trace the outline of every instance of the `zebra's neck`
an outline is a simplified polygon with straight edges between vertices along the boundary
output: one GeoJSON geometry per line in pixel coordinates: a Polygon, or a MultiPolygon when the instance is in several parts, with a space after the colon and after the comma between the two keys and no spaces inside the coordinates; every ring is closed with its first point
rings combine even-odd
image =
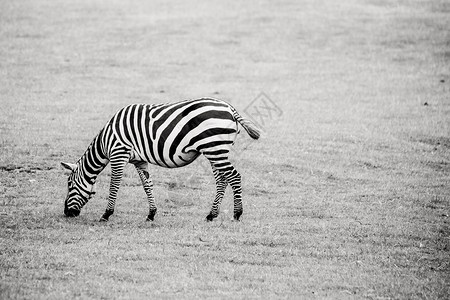
{"type": "Polygon", "coordinates": [[[104,133],[105,129],[102,129],[99,133],[93,140],[85,152],[77,162],[77,179],[78,183],[84,187],[86,191],[91,192],[97,178],[101,171],[105,168],[108,163],[108,159],[105,153],[104,148],[104,141],[103,143],[104,133]]]}

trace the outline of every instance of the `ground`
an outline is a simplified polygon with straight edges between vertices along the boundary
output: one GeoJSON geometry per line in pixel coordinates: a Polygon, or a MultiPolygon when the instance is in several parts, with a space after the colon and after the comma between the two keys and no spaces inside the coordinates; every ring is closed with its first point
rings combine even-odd
{"type": "Polygon", "coordinates": [[[32,0],[0,2],[0,299],[53,299],[236,298],[447,299],[450,291],[450,43],[450,4],[446,1],[400,0],[298,1],[56,1],[32,0]],[[188,167],[170,170],[151,166],[158,211],[155,222],[145,222],[148,208],[143,190],[132,166],[127,168],[114,215],[107,224],[97,222],[106,207],[109,179],[108,168],[99,178],[97,194],[75,219],[62,216],[67,177],[59,166],[60,161],[75,162],[108,119],[123,106],[132,103],[161,103],[211,95],[231,102],[242,114],[255,120],[265,133],[255,143],[242,131],[231,159],[243,176],[244,212],[241,222],[232,222],[232,193],[228,189],[219,218],[212,222],[204,222],[214,196],[213,179],[202,158],[188,167]]]}

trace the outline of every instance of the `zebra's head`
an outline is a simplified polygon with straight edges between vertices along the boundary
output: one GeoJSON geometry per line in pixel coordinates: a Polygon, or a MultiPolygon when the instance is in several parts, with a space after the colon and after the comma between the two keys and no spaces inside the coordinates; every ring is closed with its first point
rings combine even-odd
{"type": "Polygon", "coordinates": [[[93,189],[93,185],[88,186],[77,180],[78,176],[77,171],[78,166],[75,164],[61,162],[62,167],[70,172],[68,179],[68,192],[65,200],[64,207],[64,214],[68,217],[75,217],[79,215],[82,208],[95,193],[93,189]]]}

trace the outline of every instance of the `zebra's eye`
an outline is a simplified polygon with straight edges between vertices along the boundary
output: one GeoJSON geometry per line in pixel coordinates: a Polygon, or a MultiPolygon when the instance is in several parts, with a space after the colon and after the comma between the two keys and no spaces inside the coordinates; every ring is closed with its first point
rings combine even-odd
{"type": "Polygon", "coordinates": [[[69,177],[68,182],[68,188],[70,189],[72,186],[72,181],[69,177]]]}

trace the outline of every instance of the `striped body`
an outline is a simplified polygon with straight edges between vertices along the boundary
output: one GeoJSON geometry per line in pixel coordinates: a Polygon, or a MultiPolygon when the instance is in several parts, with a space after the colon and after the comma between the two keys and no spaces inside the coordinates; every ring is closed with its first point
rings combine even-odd
{"type": "Polygon", "coordinates": [[[249,121],[241,117],[233,107],[224,101],[210,98],[203,98],[174,103],[157,105],[135,104],[127,106],[117,112],[94,139],[84,154],[76,164],[70,164],[62,163],[64,167],[71,170],[69,178],[69,190],[65,205],[65,214],[69,216],[79,214],[80,210],[92,195],[93,186],[98,175],[108,163],[111,163],[111,182],[108,206],[101,220],[107,220],[114,210],[115,202],[123,173],[124,166],[128,163],[134,164],[143,184],[150,205],[148,219],[152,221],[156,211],[156,207],[152,191],[153,185],[148,172],[148,163],[169,168],[175,168],[184,166],[194,161],[201,153],[210,161],[216,181],[217,193],[210,213],[207,218],[211,220],[218,215],[220,204],[227,184],[231,185],[234,194],[235,208],[235,219],[239,219],[242,210],[240,174],[236,171],[228,159],[228,155],[238,133],[238,122],[242,125],[253,139],[259,138],[259,133],[256,127],[249,121]]]}
{"type": "Polygon", "coordinates": [[[146,161],[152,164],[171,168],[184,166],[196,159],[201,152],[208,148],[234,143],[238,128],[228,104],[216,100],[206,99],[204,100],[184,101],[179,103],[164,105],[131,105],[124,108],[115,115],[110,122],[114,133],[122,144],[132,148],[134,159],[146,161]]]}

